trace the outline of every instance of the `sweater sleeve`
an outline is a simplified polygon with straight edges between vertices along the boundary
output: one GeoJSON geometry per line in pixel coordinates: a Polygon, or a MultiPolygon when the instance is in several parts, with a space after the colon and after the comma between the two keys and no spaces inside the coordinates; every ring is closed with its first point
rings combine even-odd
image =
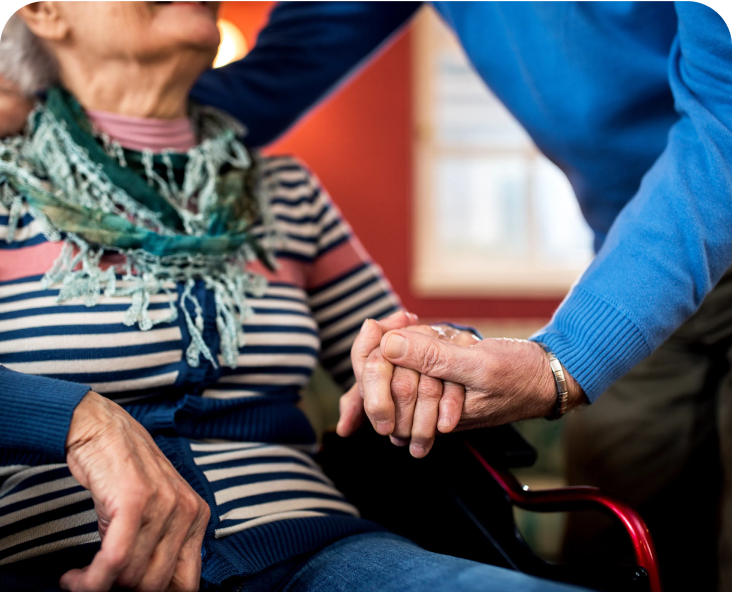
{"type": "Polygon", "coordinates": [[[593,402],[611,384],[661,344],[678,327],[693,313],[732,262],[732,84],[732,43],[726,23],[711,9],[696,2],[677,2],[678,28],[669,59],[669,79],[679,118],[670,131],[666,148],[644,177],[638,191],[618,217],[597,256],[554,315],[550,324],[532,338],[547,343],[593,402]]]}
{"type": "Polygon", "coordinates": [[[88,386],[39,376],[17,373],[0,365],[0,444],[0,448],[32,451],[49,455],[61,461],[65,460],[65,446],[68,432],[74,410],[83,397],[92,389],[88,386]]]}
{"type": "Polygon", "coordinates": [[[266,26],[259,34],[255,47],[243,60],[204,73],[190,95],[197,101],[225,110],[243,122],[248,127],[247,144],[252,147],[264,146],[281,134],[306,111],[335,87],[341,79],[363,61],[409,19],[420,7],[420,2],[285,2],[274,7],[266,26]]]}
{"type": "Polygon", "coordinates": [[[318,325],[321,341],[320,363],[339,385],[346,389],[353,384],[354,379],[350,357],[351,347],[364,321],[369,318],[378,319],[383,318],[400,309],[401,305],[378,265],[373,262],[326,192],[318,185],[317,196],[313,202],[313,218],[318,224],[317,252],[308,275],[308,290],[309,306],[318,325]]]}

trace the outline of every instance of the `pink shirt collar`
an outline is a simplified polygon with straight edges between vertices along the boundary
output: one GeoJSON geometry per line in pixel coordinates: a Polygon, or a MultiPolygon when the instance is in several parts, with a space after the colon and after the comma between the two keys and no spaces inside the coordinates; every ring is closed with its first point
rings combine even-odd
{"type": "Polygon", "coordinates": [[[124,148],[137,151],[148,149],[155,153],[166,151],[179,152],[186,152],[192,148],[198,143],[189,117],[170,120],[135,117],[102,111],[88,110],[87,115],[96,129],[105,134],[112,140],[117,142],[124,148]]]}

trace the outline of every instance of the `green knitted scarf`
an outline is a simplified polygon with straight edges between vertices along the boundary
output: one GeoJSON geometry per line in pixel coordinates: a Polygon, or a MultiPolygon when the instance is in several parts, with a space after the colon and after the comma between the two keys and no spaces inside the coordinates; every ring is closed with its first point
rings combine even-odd
{"type": "Polygon", "coordinates": [[[62,252],[42,281],[44,288],[59,286],[58,302],[81,297],[87,307],[96,306],[101,295],[132,298],[123,323],[148,330],[158,323],[173,322],[181,311],[192,339],[185,355],[190,366],[199,366],[201,355],[217,366],[213,349],[203,338],[202,308],[192,289],[199,280],[214,293],[221,354],[227,367],[236,367],[238,350],[243,344],[242,322],[252,312],[245,295],[261,296],[267,284],[263,277],[246,271],[245,264],[258,258],[272,270],[276,235],[265,183],[260,179],[254,158],[236,137],[244,132],[237,122],[212,109],[195,107],[191,110],[202,141],[186,154],[127,151],[105,138],[96,137],[82,108],[65,90],[52,87],[45,102],[30,116],[27,134],[0,142],[0,199],[9,210],[7,242],[12,242],[23,208],[27,207],[49,241],[64,241],[62,252]],[[165,319],[151,320],[148,310],[151,295],[168,293],[171,313],[165,319]],[[124,263],[101,269],[102,256],[111,253],[123,254],[124,263]],[[184,285],[177,307],[170,282],[184,285]],[[257,240],[250,232],[255,223],[259,229],[257,240]]]}

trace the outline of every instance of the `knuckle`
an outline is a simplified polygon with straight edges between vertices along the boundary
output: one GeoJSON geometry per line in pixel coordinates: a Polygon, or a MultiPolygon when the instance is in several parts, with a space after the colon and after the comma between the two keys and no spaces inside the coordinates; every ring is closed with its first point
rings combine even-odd
{"type": "Polygon", "coordinates": [[[443,395],[442,399],[445,403],[454,404],[462,404],[465,397],[465,388],[461,385],[457,385],[453,383],[448,384],[446,383],[443,388],[443,395]]]}
{"type": "Polygon", "coordinates": [[[374,367],[374,365],[367,361],[363,368],[361,376],[361,382],[364,384],[371,384],[378,381],[379,377],[378,369],[374,367]]]}
{"type": "Polygon", "coordinates": [[[423,368],[424,372],[433,372],[439,370],[443,364],[442,353],[443,353],[439,343],[435,340],[430,340],[425,344],[422,356],[423,362],[423,368]]]}
{"type": "Polygon", "coordinates": [[[138,482],[133,484],[130,488],[132,494],[131,498],[135,499],[142,505],[156,498],[157,494],[157,487],[149,481],[140,479],[138,482]]]}
{"type": "Polygon", "coordinates": [[[404,325],[409,324],[410,319],[406,311],[400,310],[392,315],[393,320],[400,325],[404,325]]]}
{"type": "Polygon", "coordinates": [[[368,390],[379,387],[380,385],[384,384],[388,385],[390,382],[390,378],[382,368],[372,366],[368,368],[364,368],[361,379],[362,386],[368,390]]]}
{"type": "Polygon", "coordinates": [[[204,529],[204,531],[211,517],[211,510],[209,505],[205,501],[201,499],[199,508],[199,512],[200,518],[204,529]]]}
{"type": "Polygon", "coordinates": [[[385,410],[385,406],[380,402],[370,398],[366,398],[364,401],[364,409],[366,413],[369,417],[378,417],[384,414],[385,410]]]}
{"type": "Polygon", "coordinates": [[[131,589],[136,588],[141,576],[130,573],[123,573],[117,578],[116,583],[119,587],[126,589],[128,588],[131,589]]]}
{"type": "Polygon", "coordinates": [[[422,376],[419,382],[418,391],[418,397],[425,399],[439,399],[442,395],[443,388],[440,380],[425,376],[422,376]]]}
{"type": "Polygon", "coordinates": [[[418,379],[410,373],[401,373],[395,373],[395,374],[391,382],[391,391],[394,398],[401,401],[408,401],[414,398],[414,396],[418,389],[418,379]]]}
{"type": "Polygon", "coordinates": [[[159,488],[156,495],[156,505],[161,509],[167,513],[172,513],[178,505],[180,497],[173,486],[167,484],[159,488]]]}
{"type": "Polygon", "coordinates": [[[197,497],[193,492],[186,490],[180,497],[178,505],[183,516],[187,517],[191,521],[198,517],[200,510],[200,506],[197,497]]]}
{"type": "Polygon", "coordinates": [[[121,572],[128,565],[130,558],[129,554],[124,550],[116,548],[108,551],[106,558],[106,565],[109,570],[115,573],[121,572]]]}

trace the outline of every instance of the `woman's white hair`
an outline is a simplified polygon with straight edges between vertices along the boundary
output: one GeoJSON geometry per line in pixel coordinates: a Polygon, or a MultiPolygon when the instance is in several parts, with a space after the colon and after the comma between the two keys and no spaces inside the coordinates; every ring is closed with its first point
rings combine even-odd
{"type": "Polygon", "coordinates": [[[21,18],[16,14],[10,18],[2,32],[0,39],[0,75],[18,86],[22,93],[28,97],[33,97],[35,93],[57,82],[59,75],[58,66],[54,57],[40,39],[33,34],[21,18]]]}

